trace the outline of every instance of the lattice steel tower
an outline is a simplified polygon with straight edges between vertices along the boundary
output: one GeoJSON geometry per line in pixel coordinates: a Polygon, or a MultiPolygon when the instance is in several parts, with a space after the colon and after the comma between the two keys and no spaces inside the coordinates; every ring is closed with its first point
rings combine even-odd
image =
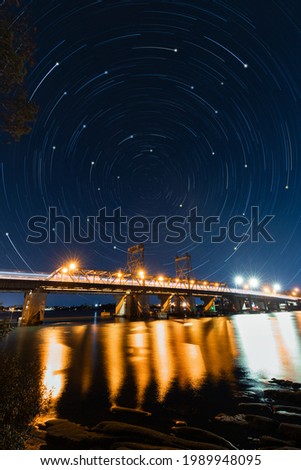
{"type": "Polygon", "coordinates": [[[137,276],[138,272],[142,270],[144,270],[144,246],[143,244],[139,244],[132,247],[128,248],[127,257],[127,271],[133,276],[137,276]]]}
{"type": "Polygon", "coordinates": [[[186,280],[190,281],[192,269],[191,264],[191,257],[189,253],[184,254],[186,255],[181,256],[177,256],[175,257],[176,271],[176,278],[180,279],[181,280],[186,280]]]}

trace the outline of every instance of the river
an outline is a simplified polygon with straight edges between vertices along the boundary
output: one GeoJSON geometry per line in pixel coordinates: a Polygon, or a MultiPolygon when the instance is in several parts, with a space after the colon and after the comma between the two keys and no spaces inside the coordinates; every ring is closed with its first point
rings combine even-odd
{"type": "Polygon", "coordinates": [[[133,408],[150,412],[163,419],[186,420],[191,425],[196,425],[203,419],[216,413],[230,409],[234,397],[245,391],[251,392],[270,386],[269,381],[273,377],[301,382],[301,312],[280,312],[268,314],[246,314],[196,319],[177,319],[128,322],[120,320],[95,319],[89,322],[66,322],[49,323],[35,327],[16,328],[0,341],[0,353],[19,354],[24,358],[37,358],[43,373],[44,386],[52,393],[52,402],[55,415],[80,423],[91,425],[109,417],[111,405],[133,408]]]}

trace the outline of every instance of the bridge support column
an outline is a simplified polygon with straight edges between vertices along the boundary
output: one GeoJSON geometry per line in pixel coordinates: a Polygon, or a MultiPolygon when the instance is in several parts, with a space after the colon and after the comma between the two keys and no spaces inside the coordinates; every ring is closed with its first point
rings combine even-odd
{"type": "Polygon", "coordinates": [[[174,295],[166,295],[162,294],[158,296],[161,306],[161,312],[168,313],[170,313],[171,309],[171,303],[173,296],[174,295]]]}
{"type": "Polygon", "coordinates": [[[232,300],[235,310],[237,313],[241,313],[243,310],[243,303],[244,303],[242,299],[238,297],[233,297],[232,300]]]}
{"type": "Polygon", "coordinates": [[[116,300],[115,314],[116,316],[125,317],[129,319],[134,319],[143,317],[149,315],[149,299],[148,295],[142,294],[127,293],[123,295],[121,294],[115,294],[114,296],[116,300]]]}
{"type": "Polygon", "coordinates": [[[195,316],[196,314],[196,300],[194,296],[190,295],[186,297],[184,298],[184,302],[188,303],[187,304],[187,310],[192,314],[195,316]]]}
{"type": "Polygon", "coordinates": [[[211,311],[215,312],[215,297],[213,296],[205,296],[201,298],[204,302],[204,304],[203,311],[207,313],[208,312],[211,310],[211,311]]]}
{"type": "Polygon", "coordinates": [[[121,317],[125,316],[126,314],[126,299],[127,295],[125,294],[115,294],[114,297],[116,301],[115,311],[115,315],[121,317]]]}
{"type": "Polygon", "coordinates": [[[272,299],[274,300],[272,300],[268,302],[267,303],[268,312],[275,312],[280,311],[280,303],[276,300],[272,299]]]}
{"type": "Polygon", "coordinates": [[[176,295],[178,296],[173,296],[173,307],[172,312],[176,315],[182,315],[191,314],[196,315],[196,303],[195,299],[196,298],[191,295],[179,295],[181,296],[176,295]]]}
{"type": "Polygon", "coordinates": [[[129,294],[126,298],[126,317],[130,319],[135,319],[144,317],[148,315],[149,315],[149,296],[145,294],[129,294]]]}
{"type": "Polygon", "coordinates": [[[40,289],[36,289],[25,294],[24,302],[22,312],[21,322],[22,326],[28,326],[37,325],[42,323],[44,319],[45,308],[46,304],[46,299],[47,293],[40,289]]]}

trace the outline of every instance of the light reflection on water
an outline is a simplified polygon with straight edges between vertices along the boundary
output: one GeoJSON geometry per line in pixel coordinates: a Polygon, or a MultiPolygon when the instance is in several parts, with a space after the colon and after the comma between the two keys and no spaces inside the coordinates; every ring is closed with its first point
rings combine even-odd
{"type": "Polygon", "coordinates": [[[37,357],[44,371],[44,384],[51,393],[59,416],[63,416],[68,408],[68,417],[76,410],[82,409],[81,415],[99,416],[100,410],[109,409],[111,405],[119,405],[142,409],[154,406],[183,406],[183,400],[196,400],[196,406],[200,406],[204,389],[209,387],[209,392],[225,382],[232,391],[242,388],[242,384],[267,381],[273,377],[301,381],[301,313],[282,312],[275,314],[247,314],[228,317],[193,319],[186,321],[177,320],[140,322],[122,322],[78,325],[67,324],[17,329],[0,344],[0,348],[11,352],[18,351],[22,356],[37,357]]]}

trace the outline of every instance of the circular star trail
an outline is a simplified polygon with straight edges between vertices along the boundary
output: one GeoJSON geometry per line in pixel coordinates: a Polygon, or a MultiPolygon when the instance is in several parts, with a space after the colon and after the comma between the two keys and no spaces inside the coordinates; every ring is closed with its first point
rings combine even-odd
{"type": "Polygon", "coordinates": [[[53,271],[65,258],[76,256],[87,268],[114,269],[125,264],[128,244],[104,243],[98,239],[88,244],[64,243],[60,235],[55,243],[30,244],[26,240],[28,233],[27,221],[35,215],[48,215],[49,207],[56,207],[58,214],[66,217],[79,216],[83,222],[83,231],[87,230],[87,220],[105,206],[109,214],[119,206],[126,217],[141,215],[151,220],[157,216],[188,216],[191,209],[197,208],[199,216],[220,216],[221,225],[226,226],[231,217],[240,216],[251,217],[251,207],[258,206],[261,219],[268,215],[274,216],[268,227],[275,242],[267,241],[235,243],[228,239],[220,243],[211,243],[210,234],[204,234],[204,243],[196,243],[188,238],[180,243],[145,243],[146,263],[150,271],[174,275],[173,259],[176,254],[191,252],[195,277],[230,282],[237,271],[259,276],[264,279],[277,279],[286,287],[301,280],[299,152],[301,143],[300,86],[301,81],[300,48],[301,5],[294,1],[227,0],[223,1],[145,1],[115,0],[66,2],[23,2],[22,8],[30,13],[35,28],[36,64],[26,79],[30,98],[38,104],[39,112],[31,134],[16,144],[7,145],[3,136],[1,147],[1,195],[2,235],[0,240],[2,268],[53,271]]]}

